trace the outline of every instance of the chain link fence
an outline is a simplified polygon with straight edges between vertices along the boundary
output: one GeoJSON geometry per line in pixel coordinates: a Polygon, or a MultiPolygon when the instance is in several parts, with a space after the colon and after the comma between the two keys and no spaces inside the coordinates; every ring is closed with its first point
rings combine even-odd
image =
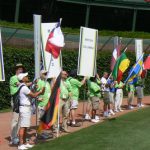
{"type": "MultiPolygon", "coordinates": [[[[18,29],[3,27],[1,27],[3,44],[4,48],[6,46],[10,46],[20,48],[34,48],[34,35],[33,31],[29,30],[18,29]]],[[[114,37],[112,36],[99,36],[98,41],[98,51],[112,51],[114,48],[114,37]]],[[[78,50],[79,46],[79,34],[76,34],[64,33],[65,41],[66,45],[65,45],[64,49],[73,50],[78,50]]],[[[135,50],[135,39],[133,38],[126,38],[122,37],[121,39],[122,43],[122,49],[124,49],[128,46],[128,50],[133,51],[135,50]]],[[[150,39],[143,39],[143,43],[144,51],[150,51],[150,39]]]]}

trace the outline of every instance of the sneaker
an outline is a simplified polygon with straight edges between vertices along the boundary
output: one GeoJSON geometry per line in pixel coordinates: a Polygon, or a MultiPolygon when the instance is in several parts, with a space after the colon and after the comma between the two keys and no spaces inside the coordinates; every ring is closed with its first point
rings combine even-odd
{"type": "Polygon", "coordinates": [[[89,114],[86,114],[85,116],[85,120],[91,120],[91,116],[90,118],[89,114]]]}
{"type": "Polygon", "coordinates": [[[110,114],[108,112],[104,112],[104,115],[102,116],[106,117],[110,117],[110,114]]]}
{"type": "Polygon", "coordinates": [[[118,113],[119,112],[116,108],[114,111],[114,112],[118,113]]]}
{"type": "Polygon", "coordinates": [[[32,145],[28,143],[24,145],[26,148],[31,148],[35,146],[33,145],[32,145]]]}
{"type": "Polygon", "coordinates": [[[97,114],[95,117],[95,120],[100,120],[100,118],[97,114]]]}
{"type": "Polygon", "coordinates": [[[140,108],[142,107],[141,104],[137,104],[137,107],[140,108]]]}
{"type": "Polygon", "coordinates": [[[13,139],[8,143],[11,145],[18,145],[19,141],[19,138],[15,138],[13,139]]]}
{"type": "Polygon", "coordinates": [[[76,124],[72,123],[71,126],[72,127],[80,127],[82,125],[79,123],[74,123],[76,124]]]}
{"type": "Polygon", "coordinates": [[[141,103],[141,107],[144,107],[146,105],[142,104],[141,103]]]}
{"type": "Polygon", "coordinates": [[[100,122],[98,121],[100,120],[92,119],[91,118],[91,122],[96,123],[100,122]]]}
{"type": "Polygon", "coordinates": [[[24,144],[23,145],[19,145],[18,148],[18,150],[24,150],[28,149],[24,144]]]}
{"type": "Polygon", "coordinates": [[[119,112],[123,112],[123,111],[120,107],[119,110],[118,108],[119,112]]]}
{"type": "Polygon", "coordinates": [[[128,109],[131,110],[135,108],[133,106],[129,106],[128,109]]]}
{"type": "Polygon", "coordinates": [[[115,114],[111,108],[109,111],[110,115],[115,115],[115,114]]]}

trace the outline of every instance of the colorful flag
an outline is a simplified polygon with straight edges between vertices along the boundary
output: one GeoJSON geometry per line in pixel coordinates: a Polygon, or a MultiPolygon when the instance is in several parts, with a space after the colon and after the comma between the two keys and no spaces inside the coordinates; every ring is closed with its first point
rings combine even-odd
{"type": "Polygon", "coordinates": [[[125,81],[125,83],[128,82],[133,82],[134,79],[140,74],[141,74],[143,69],[142,70],[143,62],[143,55],[145,54],[142,54],[138,60],[131,69],[127,78],[125,81]]]}
{"type": "Polygon", "coordinates": [[[2,44],[1,33],[1,29],[0,31],[0,81],[5,81],[5,77],[4,68],[3,53],[2,48],[2,44]]]}
{"type": "Polygon", "coordinates": [[[143,67],[143,69],[147,70],[150,69],[150,55],[149,55],[144,62],[143,67]]]}
{"type": "Polygon", "coordinates": [[[54,58],[58,58],[58,57],[60,53],[61,48],[64,47],[65,43],[64,42],[64,37],[60,27],[60,22],[62,21],[59,21],[56,25],[55,29],[54,27],[53,29],[50,33],[48,37],[45,50],[53,55],[54,58]]]}
{"type": "Polygon", "coordinates": [[[111,68],[111,72],[113,70],[116,63],[117,59],[120,55],[121,44],[117,45],[112,54],[111,65],[110,70],[111,68]]]}
{"type": "Polygon", "coordinates": [[[60,74],[57,78],[53,88],[52,91],[49,101],[46,107],[45,112],[42,118],[41,117],[41,121],[38,129],[39,134],[42,130],[47,129],[48,129],[56,122],[58,113],[59,102],[60,92],[60,88],[61,76],[61,72],[60,74]]]}
{"type": "Polygon", "coordinates": [[[125,53],[124,51],[117,60],[117,61],[112,72],[112,75],[115,81],[116,79],[119,83],[122,79],[123,74],[129,66],[130,62],[125,53]]]}

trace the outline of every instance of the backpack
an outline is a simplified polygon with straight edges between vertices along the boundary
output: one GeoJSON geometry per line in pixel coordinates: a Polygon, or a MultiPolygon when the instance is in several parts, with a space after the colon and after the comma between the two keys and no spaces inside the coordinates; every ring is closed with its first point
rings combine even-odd
{"type": "Polygon", "coordinates": [[[23,86],[25,86],[26,85],[22,85],[22,86],[20,86],[17,92],[12,96],[13,100],[13,112],[19,113],[20,100],[20,96],[19,93],[20,95],[20,90],[21,90],[23,86]]]}

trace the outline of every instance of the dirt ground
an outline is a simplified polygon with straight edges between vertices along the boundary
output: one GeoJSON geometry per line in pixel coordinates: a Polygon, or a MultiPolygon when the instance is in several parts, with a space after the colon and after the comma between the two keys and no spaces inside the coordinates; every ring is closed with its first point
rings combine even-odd
{"type": "MultiPolygon", "coordinates": [[[[11,114],[13,113],[9,112],[7,113],[0,113],[0,150],[16,150],[17,148],[17,146],[10,146],[9,143],[10,130],[11,114]]],[[[73,132],[80,130],[80,129],[88,127],[95,124],[89,121],[84,121],[82,118],[83,115],[81,114],[85,114],[85,111],[87,103],[86,101],[84,102],[80,102],[79,107],[77,113],[77,117],[78,121],[83,121],[83,123],[81,127],[69,127],[69,129],[72,133],[73,132]]],[[[121,115],[125,114],[131,111],[136,111],[137,109],[136,107],[132,110],[126,110],[127,104],[127,100],[128,99],[124,98],[122,107],[124,111],[118,113],[114,116],[112,117],[117,117],[121,115]]],[[[29,136],[33,138],[35,137],[36,126],[35,115],[32,118],[32,126],[28,132],[29,136]]],[[[145,96],[143,102],[144,105],[145,103],[145,107],[149,107],[150,105],[150,96],[145,96]]],[[[102,116],[103,103],[102,101],[100,105],[101,107],[101,121],[98,123],[100,123],[106,120],[102,116]]],[[[134,105],[136,106],[136,96],[134,100],[134,105]]],[[[64,133],[60,133],[60,136],[64,135],[64,133]]]]}

